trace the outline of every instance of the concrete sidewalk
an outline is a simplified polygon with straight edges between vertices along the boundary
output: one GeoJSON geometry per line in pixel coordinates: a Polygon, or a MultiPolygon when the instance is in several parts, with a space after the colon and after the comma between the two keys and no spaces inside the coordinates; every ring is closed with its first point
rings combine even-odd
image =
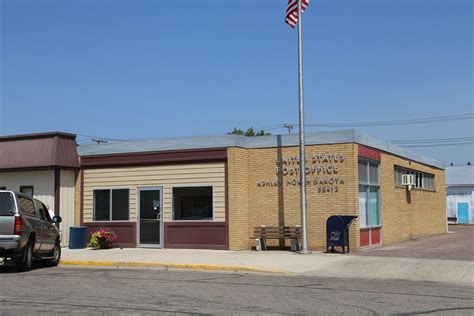
{"type": "Polygon", "coordinates": [[[358,256],[315,252],[309,255],[301,255],[286,251],[266,251],[262,252],[250,251],[192,250],[170,249],[142,249],[138,248],[99,250],[86,249],[82,250],[71,250],[67,248],[63,248],[61,265],[70,265],[133,267],[151,267],[165,269],[218,270],[223,271],[280,273],[315,276],[372,279],[387,279],[442,282],[474,286],[474,263],[466,261],[440,260],[434,259],[406,258],[358,256]]]}

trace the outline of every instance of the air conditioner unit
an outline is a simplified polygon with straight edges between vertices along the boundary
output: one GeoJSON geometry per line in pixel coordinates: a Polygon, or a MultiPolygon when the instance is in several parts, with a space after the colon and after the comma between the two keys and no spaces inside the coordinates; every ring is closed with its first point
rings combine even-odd
{"type": "Polygon", "coordinates": [[[402,185],[407,186],[408,186],[408,190],[411,190],[412,188],[415,184],[415,178],[413,174],[403,174],[402,177],[402,185]]]}

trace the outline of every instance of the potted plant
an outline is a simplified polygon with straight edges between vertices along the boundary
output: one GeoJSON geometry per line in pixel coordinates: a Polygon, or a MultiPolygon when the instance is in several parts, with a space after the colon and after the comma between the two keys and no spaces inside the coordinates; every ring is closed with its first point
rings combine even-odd
{"type": "Polygon", "coordinates": [[[95,249],[109,249],[113,247],[113,245],[117,240],[117,236],[111,229],[105,228],[100,228],[100,229],[94,232],[91,236],[90,242],[89,243],[89,247],[91,247],[95,249]]]}

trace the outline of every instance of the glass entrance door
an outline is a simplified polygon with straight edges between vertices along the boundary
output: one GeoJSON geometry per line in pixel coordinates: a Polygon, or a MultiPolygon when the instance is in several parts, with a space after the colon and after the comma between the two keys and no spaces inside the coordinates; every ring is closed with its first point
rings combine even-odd
{"type": "Polygon", "coordinates": [[[161,187],[154,187],[152,188],[137,188],[138,194],[138,228],[137,232],[138,236],[138,245],[141,247],[153,247],[162,248],[163,232],[162,191],[161,187]]]}

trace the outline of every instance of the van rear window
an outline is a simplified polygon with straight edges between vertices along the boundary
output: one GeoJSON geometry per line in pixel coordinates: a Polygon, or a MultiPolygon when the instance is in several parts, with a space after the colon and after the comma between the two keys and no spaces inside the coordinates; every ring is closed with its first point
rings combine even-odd
{"type": "Polygon", "coordinates": [[[7,192],[0,192],[0,216],[11,215],[13,215],[14,209],[14,201],[13,196],[11,193],[7,192]]]}

